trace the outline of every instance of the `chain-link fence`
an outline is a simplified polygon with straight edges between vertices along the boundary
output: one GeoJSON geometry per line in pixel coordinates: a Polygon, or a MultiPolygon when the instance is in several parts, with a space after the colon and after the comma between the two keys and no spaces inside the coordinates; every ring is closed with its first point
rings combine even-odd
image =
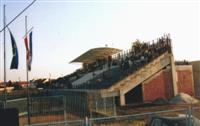
{"type": "Polygon", "coordinates": [[[50,123],[46,123],[34,124],[30,126],[67,126],[65,125],[74,126],[200,126],[200,118],[198,117],[199,115],[200,108],[194,107],[196,108],[181,109],[169,110],[153,112],[138,114],[131,115],[115,116],[106,117],[96,118],[92,118],[83,120],[71,121],[67,121],[50,123]],[[194,113],[193,115],[192,112],[194,112],[198,115],[197,117],[194,113]]]}
{"type": "MultiPolygon", "coordinates": [[[[195,126],[200,126],[200,106],[196,106],[198,107],[192,107],[191,110],[191,114],[193,119],[191,123],[194,125],[193,126],[195,126]]],[[[193,125],[190,125],[191,126],[192,126],[193,125]]]]}
{"type": "MultiPolygon", "coordinates": [[[[101,118],[91,119],[91,122],[93,126],[103,126],[101,125],[108,126],[174,126],[172,125],[164,125],[165,124],[165,120],[167,120],[167,118],[170,123],[170,117],[177,117],[177,114],[182,114],[187,115],[187,111],[184,109],[178,109],[176,110],[169,110],[154,112],[138,114],[129,115],[117,116],[113,117],[101,118]],[[164,124],[162,125],[160,124],[164,124]]],[[[186,122],[187,117],[186,119],[185,117],[183,121],[186,122]]],[[[186,125],[180,125],[183,126],[188,126],[186,125]]]]}
{"type": "MultiPolygon", "coordinates": [[[[31,96],[29,101],[30,105],[30,120],[31,126],[67,126],[65,125],[72,126],[200,126],[200,106],[195,105],[195,107],[191,107],[173,110],[156,111],[147,113],[136,114],[124,115],[117,115],[116,109],[115,101],[114,97],[102,98],[100,92],[96,91],[79,90],[73,91],[75,90],[63,90],[61,91],[51,91],[48,96],[39,97],[35,97],[31,96]]],[[[19,120],[20,125],[28,125],[27,98],[19,98],[21,99],[8,100],[6,106],[8,108],[17,108],[19,112],[19,120]]]]}
{"type": "Polygon", "coordinates": [[[24,125],[27,124],[27,120],[28,122],[27,117],[27,98],[19,98],[21,99],[8,100],[6,104],[6,108],[17,108],[19,112],[20,121],[19,119],[19,121],[20,125],[24,125]]]}
{"type": "MultiPolygon", "coordinates": [[[[73,120],[82,120],[86,117],[91,118],[101,117],[112,116],[116,113],[116,107],[114,101],[114,97],[104,98],[101,97],[100,92],[96,91],[76,91],[68,90],[66,91],[60,91],[58,95],[58,93],[50,92],[51,96],[53,93],[53,96],[34,97],[30,97],[29,104],[30,102],[30,116],[29,116],[31,125],[32,124],[45,123],[56,123],[65,122],[72,124],[73,123],[78,124],[73,120]]],[[[6,106],[8,108],[17,108],[19,111],[20,120],[20,125],[26,125],[28,121],[27,102],[27,98],[20,98],[22,99],[8,100],[6,106]]]]}

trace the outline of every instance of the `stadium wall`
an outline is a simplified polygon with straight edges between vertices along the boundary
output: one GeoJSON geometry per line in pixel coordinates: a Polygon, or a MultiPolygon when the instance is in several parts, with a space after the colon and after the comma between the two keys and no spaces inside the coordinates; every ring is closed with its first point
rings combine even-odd
{"type": "Polygon", "coordinates": [[[194,61],[192,62],[191,62],[193,69],[193,73],[194,83],[195,95],[196,97],[200,98],[200,61],[194,61]]]}
{"type": "MultiPolygon", "coordinates": [[[[143,88],[143,101],[146,102],[151,102],[159,98],[169,99],[173,97],[173,84],[172,78],[171,69],[172,68],[168,67],[167,68],[159,72],[148,80],[146,81],[142,84],[143,88]]],[[[184,66],[186,65],[180,65],[176,67],[177,82],[178,92],[188,93],[186,94],[194,95],[194,86],[193,77],[192,66],[190,65],[184,66]]]]}
{"type": "Polygon", "coordinates": [[[178,78],[177,82],[178,88],[178,92],[181,92],[186,93],[192,96],[194,96],[194,85],[193,76],[192,65],[178,65],[177,67],[176,65],[177,78],[178,78]]]}

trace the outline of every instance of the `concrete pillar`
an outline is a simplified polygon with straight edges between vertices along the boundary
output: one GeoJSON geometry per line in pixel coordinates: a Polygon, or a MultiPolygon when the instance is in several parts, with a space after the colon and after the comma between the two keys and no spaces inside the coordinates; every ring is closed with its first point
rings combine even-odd
{"type": "Polygon", "coordinates": [[[174,58],[172,54],[171,53],[170,58],[171,66],[172,74],[173,88],[174,96],[178,94],[177,80],[177,75],[175,65],[174,58]]]}
{"type": "Polygon", "coordinates": [[[125,106],[126,102],[125,104],[125,94],[120,94],[120,106],[125,106]]]}

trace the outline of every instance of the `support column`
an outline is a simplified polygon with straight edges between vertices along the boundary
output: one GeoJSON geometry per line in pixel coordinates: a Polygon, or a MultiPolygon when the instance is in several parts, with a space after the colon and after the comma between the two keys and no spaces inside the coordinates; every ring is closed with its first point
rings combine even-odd
{"type": "Polygon", "coordinates": [[[173,54],[171,54],[170,57],[171,66],[172,74],[173,88],[173,90],[174,96],[178,94],[177,80],[177,75],[175,65],[173,54]]]}
{"type": "Polygon", "coordinates": [[[120,92],[120,106],[125,106],[126,102],[125,104],[125,94],[121,94],[120,92]]]}

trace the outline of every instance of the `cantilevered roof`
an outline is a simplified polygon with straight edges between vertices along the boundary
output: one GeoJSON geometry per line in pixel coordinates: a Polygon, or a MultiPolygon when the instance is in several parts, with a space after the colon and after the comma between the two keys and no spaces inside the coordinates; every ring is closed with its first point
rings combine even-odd
{"type": "Polygon", "coordinates": [[[71,61],[71,63],[74,62],[88,63],[92,63],[96,61],[97,59],[101,59],[106,58],[110,55],[116,54],[117,53],[121,51],[120,49],[105,47],[101,47],[99,48],[94,48],[89,50],[78,57],[71,61]]]}

